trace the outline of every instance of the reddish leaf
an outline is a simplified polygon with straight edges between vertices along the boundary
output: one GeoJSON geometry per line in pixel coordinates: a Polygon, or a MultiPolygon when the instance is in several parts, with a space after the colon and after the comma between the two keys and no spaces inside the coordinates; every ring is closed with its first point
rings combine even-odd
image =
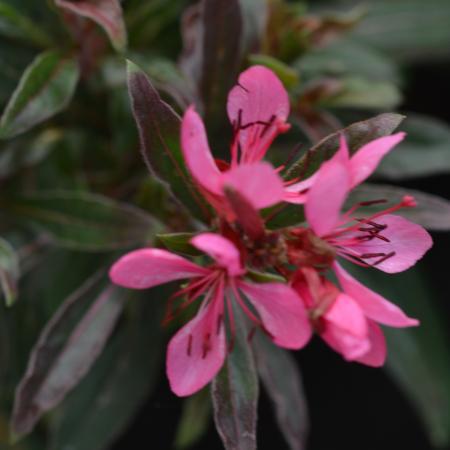
{"type": "Polygon", "coordinates": [[[280,429],[289,445],[292,450],[305,450],[309,424],[307,406],[304,390],[303,390],[300,372],[296,364],[295,360],[287,350],[277,347],[265,336],[260,333],[256,339],[256,357],[258,370],[266,390],[274,404],[275,413],[280,429]]]}
{"type": "Polygon", "coordinates": [[[94,21],[103,28],[108,35],[112,43],[116,50],[121,52],[125,50],[127,43],[127,35],[121,7],[119,0],[80,0],[76,1],[64,0],[55,0],[55,4],[62,9],[90,19],[94,21]]]}
{"type": "Polygon", "coordinates": [[[142,155],[151,173],[163,182],[181,206],[185,207],[197,217],[203,218],[207,215],[207,211],[186,170],[180,147],[180,118],[172,108],[160,98],[159,94],[150,81],[146,74],[133,63],[128,61],[128,84],[134,117],[138,128],[141,146],[142,155]]]}
{"type": "Polygon", "coordinates": [[[57,405],[74,386],[83,378],[99,355],[112,331],[123,307],[123,291],[111,286],[104,288],[104,283],[99,283],[99,275],[92,277],[76,291],[64,301],[42,332],[30,356],[26,372],[19,385],[16,392],[11,428],[14,436],[21,436],[30,432],[43,414],[57,405]]]}

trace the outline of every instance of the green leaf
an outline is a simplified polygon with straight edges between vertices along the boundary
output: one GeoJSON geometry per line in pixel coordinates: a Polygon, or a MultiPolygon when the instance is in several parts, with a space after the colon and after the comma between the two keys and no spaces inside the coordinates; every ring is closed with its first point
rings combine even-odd
{"type": "Polygon", "coordinates": [[[11,427],[14,436],[21,436],[30,432],[43,414],[57,405],[72,388],[83,378],[101,352],[122,310],[125,298],[124,291],[112,286],[104,287],[104,283],[99,282],[100,277],[98,273],[87,280],[81,287],[65,300],[43,330],[30,355],[26,372],[17,389],[16,393],[11,427]]]}
{"type": "Polygon", "coordinates": [[[236,329],[235,342],[233,350],[228,356],[224,366],[213,381],[211,391],[214,410],[214,418],[217,430],[226,450],[256,450],[256,435],[257,405],[259,392],[258,379],[252,349],[247,340],[247,332],[242,312],[235,307],[234,314],[236,329]]]}
{"type": "Polygon", "coordinates": [[[358,150],[361,146],[374,139],[391,134],[398,126],[404,118],[402,115],[393,113],[385,113],[364,121],[354,123],[345,128],[334,133],[324,138],[309,150],[291,167],[286,176],[288,180],[299,176],[305,178],[315,172],[322,162],[332,157],[339,147],[339,138],[343,133],[346,137],[349,148],[351,154],[358,150]]]}
{"type": "Polygon", "coordinates": [[[162,230],[162,225],[145,212],[127,203],[121,203],[100,195],[85,192],[67,191],[43,191],[36,193],[9,198],[4,207],[15,215],[44,230],[52,236],[58,245],[69,248],[86,251],[103,251],[123,248],[150,243],[157,232],[162,230]]]}
{"type": "Polygon", "coordinates": [[[175,439],[175,447],[178,449],[185,449],[190,447],[196,443],[204,434],[207,430],[211,416],[211,400],[209,390],[207,387],[184,401],[182,415],[177,431],[175,439]]]}
{"type": "Polygon", "coordinates": [[[12,306],[16,299],[17,298],[18,290],[17,284],[19,276],[19,258],[10,243],[4,239],[0,238],[0,286],[7,306],[12,306]]]}
{"type": "Polygon", "coordinates": [[[388,54],[399,60],[409,61],[420,60],[442,57],[448,58],[448,49],[450,45],[450,3],[446,0],[430,0],[425,8],[422,0],[378,0],[369,3],[366,16],[360,25],[352,34],[352,38],[356,39],[388,54]]]}
{"type": "MultiPolygon", "coordinates": [[[[394,204],[401,202],[403,196],[408,195],[413,196],[417,202],[417,206],[413,208],[404,208],[395,213],[405,217],[416,223],[417,223],[430,230],[443,231],[450,230],[450,201],[437,196],[419,191],[390,185],[374,184],[365,183],[352,191],[347,202],[348,207],[362,201],[367,201],[381,199],[385,199],[394,204]]],[[[379,205],[378,208],[373,206],[365,207],[360,211],[367,215],[380,210],[379,205]]]]}
{"type": "Polygon", "coordinates": [[[78,80],[79,74],[77,62],[73,59],[67,58],[56,52],[47,52],[38,56],[25,71],[16,89],[11,97],[0,121],[0,139],[10,138],[24,132],[51,117],[65,108],[68,104],[74,92],[78,80]]]}
{"type": "Polygon", "coordinates": [[[293,69],[288,65],[277,59],[271,56],[262,54],[253,54],[249,56],[249,60],[251,64],[257,64],[265,66],[272,70],[280,79],[286,88],[289,89],[294,87],[299,84],[299,76],[297,71],[293,69]]]}
{"type": "Polygon", "coordinates": [[[443,122],[431,117],[416,115],[409,115],[401,127],[407,134],[406,139],[398,145],[394,151],[389,153],[383,160],[378,168],[376,173],[386,178],[396,180],[441,174],[450,172],[450,126],[443,122]]]}
{"type": "Polygon", "coordinates": [[[91,19],[103,28],[108,35],[115,49],[120,52],[125,51],[127,46],[127,35],[121,5],[119,0],[77,0],[76,2],[67,0],[55,0],[55,4],[62,9],[69,11],[77,15],[91,19]]]}
{"type": "Polygon", "coordinates": [[[124,432],[154,386],[160,367],[162,352],[162,336],[160,324],[164,305],[159,296],[164,294],[164,290],[157,288],[151,291],[152,299],[147,298],[149,293],[139,294],[129,305],[129,309],[123,325],[112,339],[89,373],[67,398],[57,412],[52,430],[50,450],[70,449],[75,450],[96,450],[108,448],[120,434],[124,432]]]}
{"type": "Polygon", "coordinates": [[[56,145],[60,143],[64,136],[61,129],[48,128],[37,135],[23,139],[16,139],[8,143],[5,147],[0,150],[0,179],[13,175],[22,169],[28,168],[39,163],[46,158],[49,153],[55,149],[56,145]]]}
{"type": "Polygon", "coordinates": [[[36,45],[40,47],[50,47],[52,43],[51,39],[42,28],[35,25],[32,21],[13,6],[4,2],[0,2],[0,35],[4,36],[8,38],[17,39],[24,42],[36,45]]]}
{"type": "Polygon", "coordinates": [[[348,39],[340,39],[323,47],[312,49],[300,57],[294,67],[308,80],[325,76],[338,77],[355,76],[374,81],[387,81],[398,85],[400,81],[400,72],[393,59],[367,45],[362,44],[356,40],[348,39]]]}
{"type": "Polygon", "coordinates": [[[132,62],[128,61],[128,84],[133,112],[139,132],[142,154],[150,172],[164,183],[181,206],[185,207],[197,217],[204,218],[207,213],[200,197],[193,185],[185,167],[185,163],[180,148],[180,118],[171,107],[162,100],[146,75],[132,62]]]}
{"type": "Polygon", "coordinates": [[[306,397],[303,389],[301,375],[294,358],[289,352],[275,345],[263,333],[258,333],[255,340],[256,359],[258,370],[266,390],[274,405],[277,422],[291,450],[301,450],[306,449],[306,441],[308,436],[309,422],[306,397]]]}
{"type": "Polygon", "coordinates": [[[325,99],[321,102],[321,106],[325,107],[340,108],[382,109],[393,109],[398,106],[402,99],[399,89],[393,83],[382,81],[374,81],[353,76],[345,78],[341,80],[342,86],[337,94],[331,96],[325,99]]]}
{"type": "Polygon", "coordinates": [[[450,366],[448,357],[447,336],[448,325],[443,319],[446,315],[439,314],[437,306],[432,302],[435,296],[433,288],[423,272],[416,268],[411,269],[406,272],[389,277],[379,271],[363,269],[353,266],[351,270],[362,282],[401,306],[408,314],[419,319],[421,323],[418,328],[402,329],[384,328],[388,343],[388,357],[386,369],[410,399],[426,426],[431,440],[437,448],[446,447],[450,441],[450,424],[448,412],[450,408],[450,366]]]}
{"type": "Polygon", "coordinates": [[[200,255],[202,253],[192,245],[190,241],[195,235],[195,233],[173,233],[169,234],[159,234],[156,236],[167,249],[177,253],[182,253],[187,255],[196,256],[200,255]]]}

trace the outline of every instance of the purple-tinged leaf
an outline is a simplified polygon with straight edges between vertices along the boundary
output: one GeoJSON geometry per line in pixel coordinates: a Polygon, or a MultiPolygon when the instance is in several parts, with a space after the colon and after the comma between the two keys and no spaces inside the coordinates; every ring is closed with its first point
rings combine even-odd
{"type": "Polygon", "coordinates": [[[27,369],[16,391],[11,427],[14,435],[20,437],[30,432],[43,414],[57,405],[73,387],[77,385],[89,370],[101,352],[110,335],[123,308],[125,296],[124,291],[112,286],[105,286],[100,274],[96,274],[65,300],[44,328],[30,356],[27,369]]]}
{"type": "Polygon", "coordinates": [[[146,243],[152,241],[155,233],[162,230],[163,226],[155,219],[145,212],[129,204],[115,201],[101,195],[85,192],[56,190],[58,191],[43,191],[12,197],[7,201],[3,207],[16,216],[45,231],[61,246],[84,251],[102,251],[123,248],[146,243]]]}
{"type": "MultiPolygon", "coordinates": [[[[399,203],[405,195],[413,196],[417,202],[417,206],[412,208],[404,208],[395,213],[405,217],[416,223],[417,223],[430,230],[437,231],[446,231],[450,230],[450,201],[435,195],[426,193],[416,190],[389,185],[364,183],[353,190],[346,204],[351,205],[364,201],[380,199],[386,199],[391,204],[399,203]]],[[[367,215],[380,209],[375,206],[362,208],[361,212],[367,215]]]]}
{"type": "Polygon", "coordinates": [[[0,238],[0,287],[4,297],[7,306],[12,306],[17,297],[18,290],[17,283],[19,276],[19,259],[13,247],[4,239],[0,238]]]}
{"type": "Polygon", "coordinates": [[[108,35],[114,47],[117,51],[122,52],[126,49],[127,43],[127,35],[121,5],[119,0],[79,0],[75,1],[65,0],[55,0],[55,4],[62,9],[92,20],[102,27],[108,35]]]}
{"type": "Polygon", "coordinates": [[[96,450],[110,448],[113,444],[126,430],[154,387],[160,375],[163,352],[163,333],[161,326],[168,292],[162,288],[154,288],[151,293],[132,291],[126,314],[121,321],[114,335],[88,374],[68,396],[52,417],[52,433],[48,450],[70,449],[75,450],[96,450]]]}
{"type": "Polygon", "coordinates": [[[79,76],[78,65],[74,59],[67,58],[57,52],[46,52],[38,56],[25,71],[16,89],[12,95],[0,120],[0,139],[8,139],[26,131],[51,117],[65,108],[68,104],[74,92],[79,76]]]}
{"type": "Polygon", "coordinates": [[[332,157],[339,147],[339,140],[341,135],[344,134],[348,143],[350,153],[354,153],[362,146],[370,141],[383,136],[389,135],[397,128],[404,118],[404,116],[394,113],[384,113],[367,120],[354,123],[345,128],[325,137],[310,149],[291,167],[286,175],[287,180],[297,177],[305,178],[315,172],[321,163],[332,157]]]}
{"type": "Polygon", "coordinates": [[[259,387],[253,352],[248,340],[248,334],[241,311],[235,308],[234,313],[236,333],[233,351],[228,355],[225,365],[213,381],[211,389],[214,412],[214,418],[217,430],[226,450],[257,450],[256,439],[257,407],[259,387]]]}
{"type": "Polygon", "coordinates": [[[207,120],[216,113],[224,110],[225,101],[228,91],[235,82],[241,59],[242,23],[242,15],[239,0],[203,0],[199,5],[188,9],[183,19],[184,49],[180,64],[184,71],[192,80],[197,89],[200,104],[196,106],[202,109],[207,120]]]}
{"type": "Polygon", "coordinates": [[[151,173],[166,185],[180,205],[185,207],[196,217],[204,219],[207,215],[207,210],[198,193],[192,183],[187,171],[180,147],[180,118],[172,108],[162,100],[145,73],[129,60],[128,65],[128,84],[134,117],[138,128],[141,146],[142,155],[151,173]]]}
{"type": "Polygon", "coordinates": [[[306,450],[306,442],[308,434],[309,424],[307,404],[303,388],[301,375],[294,359],[289,352],[276,346],[260,332],[256,338],[256,354],[257,368],[267,393],[274,403],[277,422],[291,450],[306,450]]]}

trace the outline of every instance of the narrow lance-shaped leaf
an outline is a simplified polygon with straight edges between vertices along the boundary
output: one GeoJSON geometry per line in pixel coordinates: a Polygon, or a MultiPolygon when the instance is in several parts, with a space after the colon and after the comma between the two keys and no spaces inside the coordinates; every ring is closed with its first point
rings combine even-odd
{"type": "Polygon", "coordinates": [[[12,431],[15,436],[21,436],[30,432],[43,414],[57,405],[64,397],[86,374],[102,350],[122,310],[124,299],[124,291],[112,286],[104,287],[106,283],[99,281],[100,275],[91,278],[69,297],[62,304],[42,332],[36,345],[32,351],[26,372],[17,389],[15,399],[12,421],[12,431]]]}
{"type": "MultiPolygon", "coordinates": [[[[416,223],[417,223],[430,230],[443,231],[450,230],[450,201],[449,201],[438,196],[411,189],[389,185],[365,183],[352,191],[346,205],[350,206],[360,202],[381,199],[387,199],[391,204],[399,203],[405,195],[413,196],[417,202],[417,206],[412,208],[404,208],[395,213],[405,217],[416,223]]],[[[361,211],[367,215],[377,210],[377,207],[366,207],[361,211]]]]}
{"type": "Polygon", "coordinates": [[[387,0],[379,0],[368,3],[367,13],[360,26],[351,33],[353,38],[374,48],[392,56],[401,61],[413,61],[428,60],[440,57],[447,58],[450,44],[450,3],[446,0],[430,0],[426,9],[422,0],[393,1],[387,0]]]}
{"type": "Polygon", "coordinates": [[[17,284],[19,276],[19,260],[12,246],[4,239],[0,238],[0,286],[7,306],[11,306],[17,298],[17,284]]]}
{"type": "Polygon", "coordinates": [[[165,184],[179,204],[185,207],[196,217],[205,218],[207,211],[194,187],[186,170],[180,147],[180,118],[172,108],[162,100],[145,73],[132,62],[128,62],[128,84],[133,112],[139,132],[142,155],[151,173],[158,178],[165,184]]]}
{"type": "Polygon", "coordinates": [[[215,120],[221,115],[221,120],[225,120],[224,109],[227,93],[235,81],[241,60],[242,40],[242,18],[239,0],[202,0],[201,2],[186,9],[182,21],[182,30],[184,46],[180,61],[180,66],[192,83],[198,101],[196,106],[204,112],[207,123],[215,120]]]}
{"type": "Polygon", "coordinates": [[[383,160],[377,170],[376,174],[380,175],[384,178],[395,180],[449,173],[450,171],[450,126],[444,122],[431,117],[416,115],[409,115],[402,126],[402,130],[407,133],[407,138],[399,144],[395,151],[391,152],[383,160]]]}
{"type": "Polygon", "coordinates": [[[292,179],[298,176],[304,178],[314,173],[321,163],[332,157],[339,147],[339,140],[341,135],[344,134],[347,140],[350,152],[353,153],[366,143],[377,138],[391,134],[403,120],[404,116],[393,113],[385,113],[364,121],[354,123],[345,128],[334,133],[324,138],[309,150],[291,167],[286,176],[287,179],[292,179]]]}
{"type": "Polygon", "coordinates": [[[182,415],[177,430],[175,441],[175,447],[178,449],[185,449],[190,447],[198,441],[207,430],[211,417],[211,400],[208,387],[204,389],[192,396],[191,396],[184,400],[182,415]]]}
{"type": "Polygon", "coordinates": [[[127,35],[121,5],[119,0],[79,0],[75,1],[63,0],[55,0],[55,3],[58,7],[94,21],[103,28],[108,35],[115,49],[120,52],[125,51],[127,44],[127,35]]]}
{"type": "Polygon", "coordinates": [[[182,253],[187,255],[196,256],[200,255],[202,253],[190,243],[191,239],[195,236],[195,233],[187,233],[181,232],[183,233],[158,234],[156,237],[168,250],[178,253],[182,253]]]}
{"type": "Polygon", "coordinates": [[[27,130],[51,117],[65,108],[69,102],[74,92],[79,76],[78,65],[74,59],[66,57],[59,53],[54,51],[44,53],[38,56],[25,71],[17,87],[8,103],[0,121],[0,138],[5,139],[13,137],[27,130]]]}
{"type": "Polygon", "coordinates": [[[300,372],[293,357],[287,351],[276,346],[260,332],[256,338],[256,358],[258,371],[267,392],[274,404],[277,422],[291,450],[306,450],[306,442],[308,434],[309,424],[307,405],[300,372]]]}
{"type": "Polygon", "coordinates": [[[7,143],[7,144],[0,152],[0,180],[13,175],[23,169],[28,168],[39,163],[49,155],[62,140],[67,135],[61,129],[51,128],[45,128],[41,133],[16,139],[7,143]]]}
{"type": "Polygon", "coordinates": [[[52,43],[51,39],[42,28],[33,23],[33,21],[9,4],[0,1],[0,35],[26,42],[41,47],[50,47],[52,43]]]}
{"type": "Polygon", "coordinates": [[[226,96],[236,77],[241,57],[242,18],[238,0],[203,0],[201,31],[202,43],[202,69],[200,75],[199,86],[204,108],[205,116],[208,120],[209,115],[222,110],[225,103],[226,96]]]}
{"type": "Polygon", "coordinates": [[[59,245],[70,248],[87,251],[112,250],[145,243],[151,241],[156,233],[162,230],[162,225],[150,215],[132,205],[115,201],[103,196],[86,192],[64,191],[45,191],[37,193],[14,197],[8,200],[4,207],[17,216],[42,229],[51,235],[59,245]]]}
{"type": "Polygon", "coordinates": [[[160,297],[165,297],[167,293],[157,288],[151,291],[152,298],[148,299],[149,293],[133,293],[133,301],[129,303],[129,308],[122,324],[85,378],[81,382],[68,396],[55,416],[49,450],[69,449],[74,450],[96,450],[109,448],[117,437],[125,431],[155,385],[160,369],[162,353],[162,339],[161,322],[164,311],[164,303],[160,297]]]}
{"type": "Polygon", "coordinates": [[[247,331],[241,311],[234,307],[236,331],[235,342],[233,350],[228,356],[225,365],[213,381],[211,390],[213,403],[215,424],[226,450],[253,450],[257,449],[256,442],[257,406],[259,390],[258,379],[252,349],[247,340],[247,331]]]}

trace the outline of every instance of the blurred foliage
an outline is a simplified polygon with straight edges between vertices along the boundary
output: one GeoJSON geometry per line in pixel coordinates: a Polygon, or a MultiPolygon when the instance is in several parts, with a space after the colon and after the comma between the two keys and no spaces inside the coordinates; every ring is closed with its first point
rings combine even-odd
{"type": "MultiPolygon", "coordinates": [[[[123,291],[112,291],[103,277],[92,282],[92,274],[105,269],[122,251],[151,243],[191,255],[190,232],[209,226],[208,208],[198,201],[183,166],[179,146],[179,115],[192,101],[205,113],[212,145],[220,155],[232,135],[224,125],[226,95],[240,70],[251,64],[262,64],[274,70],[288,89],[291,101],[293,130],[271,149],[273,161],[285,161],[289,150],[301,141],[303,151],[289,169],[291,174],[312,171],[336,150],[337,130],[343,129],[355,146],[365,139],[390,133],[398,126],[410,135],[380,166],[376,177],[395,181],[450,172],[450,126],[432,117],[410,115],[401,125],[401,115],[385,113],[400,106],[411,62],[450,59],[450,2],[446,0],[376,0],[366,1],[202,0],[198,3],[185,0],[80,0],[74,3],[66,0],[0,0],[0,101],[3,112],[0,122],[0,286],[4,301],[0,307],[0,447],[21,450],[103,450],[125,429],[154,387],[161,360],[162,331],[159,325],[167,289],[152,290],[152,299],[128,301],[123,291]],[[13,445],[18,435],[28,433],[44,412],[51,410],[29,435],[13,445]]],[[[438,447],[450,443],[448,381],[445,322],[435,310],[432,289],[424,288],[418,271],[404,277],[383,279],[367,275],[369,282],[423,320],[420,330],[389,334],[390,348],[389,373],[409,397],[426,424],[432,443],[438,447]],[[402,290],[404,283],[415,283],[414,289],[402,290]]],[[[258,377],[250,349],[237,347],[212,387],[216,426],[238,439],[242,430],[254,446],[258,389],[247,380],[258,377]],[[232,408],[235,416],[248,418],[239,431],[227,418],[232,408]],[[228,391],[230,378],[235,385],[232,402],[228,391]]],[[[286,354],[268,348],[280,372],[257,357],[259,374],[275,404],[277,419],[291,449],[302,448],[307,431],[306,405],[300,382],[292,380],[295,396],[286,403],[282,380],[298,370],[286,354]],[[298,408],[303,422],[292,427],[289,411],[298,408]]],[[[181,449],[193,444],[206,429],[210,413],[203,392],[187,402],[175,443],[181,449]]],[[[448,201],[415,192],[421,203],[413,218],[432,229],[450,230],[450,207],[448,201]]],[[[299,209],[269,212],[273,229],[303,221],[303,212],[299,209]]],[[[365,185],[360,188],[365,195],[387,197],[409,192],[389,185],[365,185]]],[[[257,352],[268,342],[259,342],[257,352]]]]}

